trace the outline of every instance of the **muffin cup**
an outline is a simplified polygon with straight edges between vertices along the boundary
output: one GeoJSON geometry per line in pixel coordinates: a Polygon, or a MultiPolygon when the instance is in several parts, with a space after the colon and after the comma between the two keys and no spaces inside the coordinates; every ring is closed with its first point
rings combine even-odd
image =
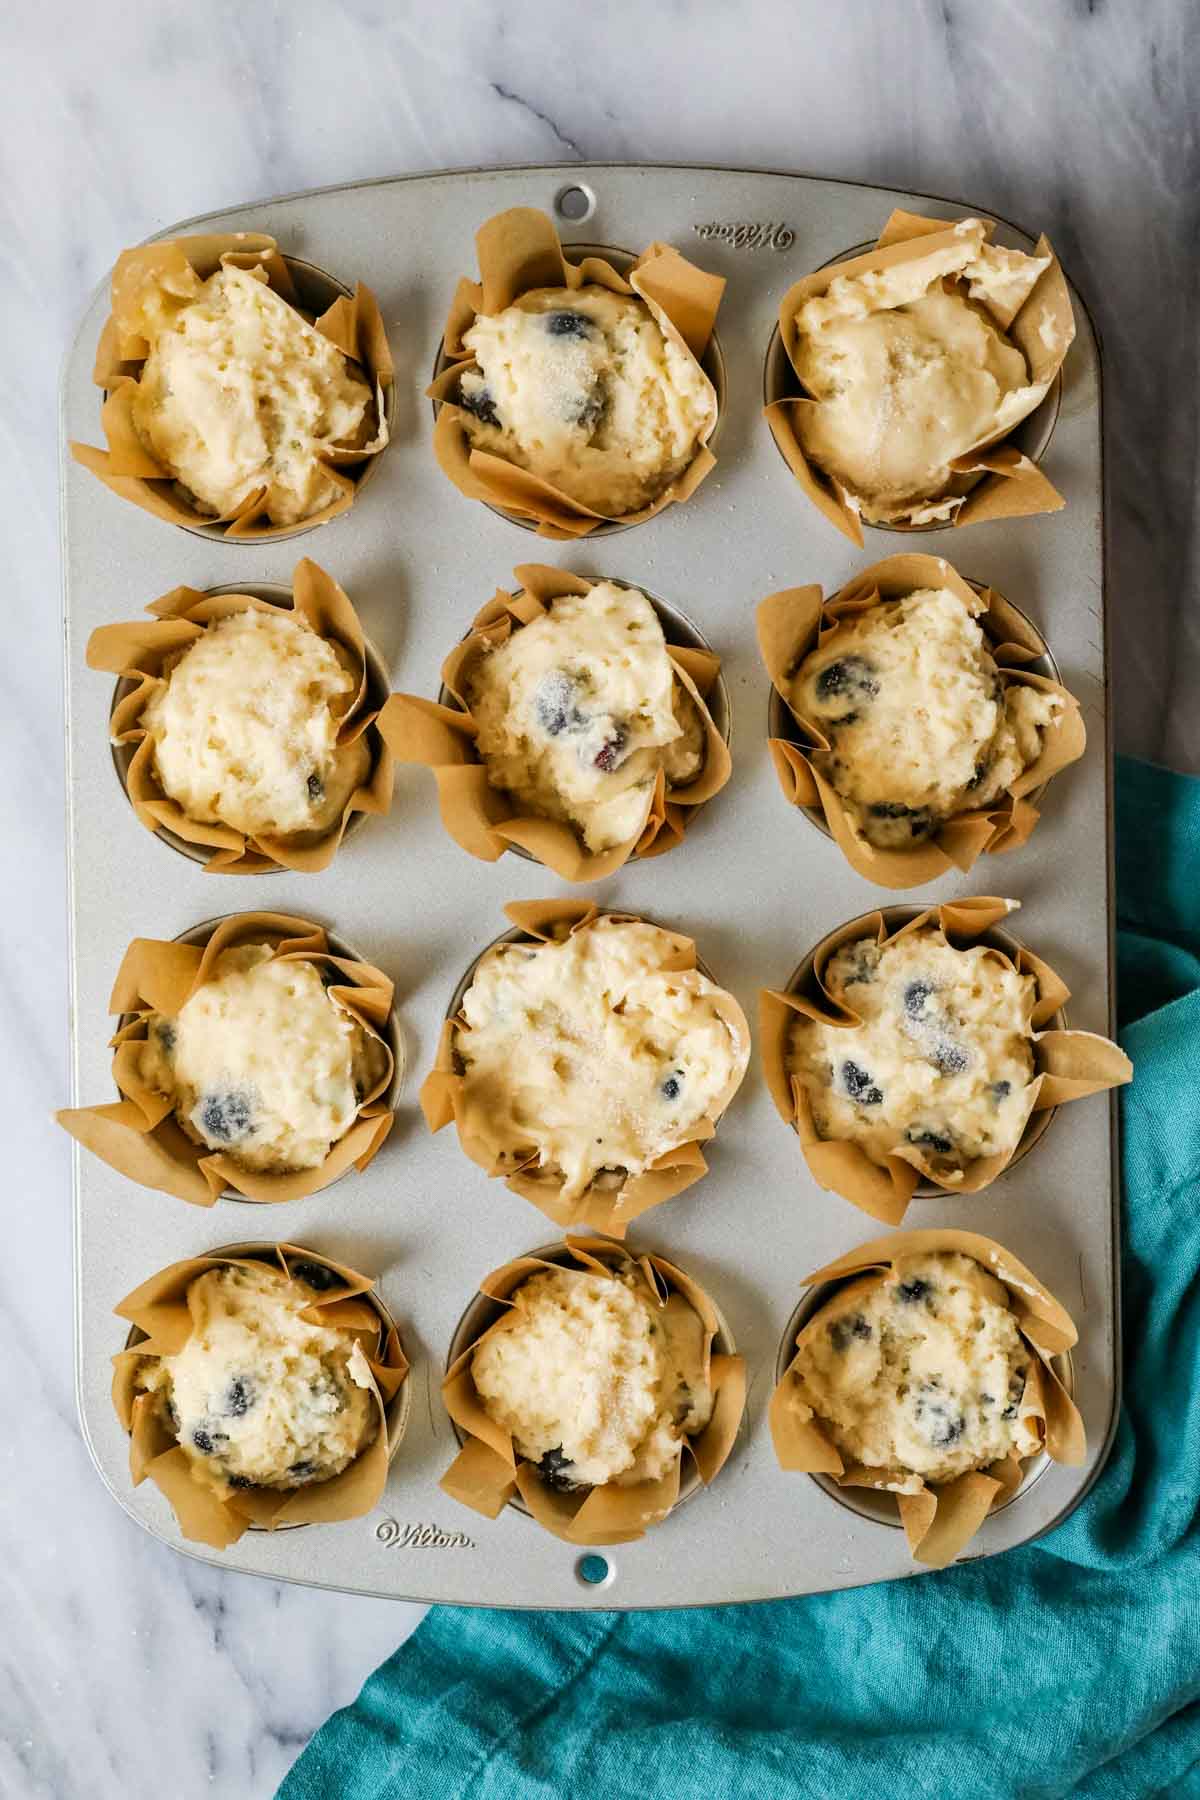
{"type": "Polygon", "coordinates": [[[223,1193],[260,1203],[291,1201],[325,1189],[352,1166],[364,1170],[382,1145],[395,1121],[389,1098],[399,1064],[391,1022],[393,983],[382,972],[366,963],[333,954],[325,928],[299,917],[271,912],[245,912],[219,919],[201,943],[136,938],[126,951],[111,996],[110,1011],[125,1016],[112,1040],[114,1080],[122,1097],[118,1103],[59,1111],[54,1117],[74,1138],[120,1173],[139,1184],[202,1206],[211,1206],[223,1193]],[[143,1083],[138,1065],[152,1012],[173,1016],[207,978],[219,953],[236,945],[271,943],[276,957],[308,961],[341,977],[329,991],[383,1047],[385,1073],[361,1103],[355,1120],[318,1167],[284,1174],[246,1170],[230,1156],[208,1152],[190,1139],[177,1122],[169,1099],[143,1083]]]}
{"type": "MultiPolygon", "coordinates": [[[[807,395],[795,364],[797,311],[807,300],[826,293],[833,279],[890,269],[955,243],[955,222],[927,218],[898,209],[891,214],[874,249],[850,260],[831,263],[793,284],[780,303],[778,328],[790,376],[791,393],[777,392],[778,379],[769,379],[780,360],[768,354],[768,397],[763,411],[779,450],[807,497],[836,528],[860,548],[864,542],[858,504],[839,482],[807,459],[796,431],[797,413],[819,404],[807,395]]],[[[955,527],[986,520],[1033,515],[1060,510],[1066,501],[1014,440],[1024,420],[998,437],[983,440],[950,463],[967,491],[952,499],[949,516],[936,523],[955,527]]],[[[1023,303],[1014,312],[984,301],[991,319],[1025,355],[1032,384],[1051,388],[1076,332],[1066,277],[1044,234],[1033,254],[1052,258],[1023,303]]],[[[888,521],[893,529],[919,529],[924,521],[888,521]]],[[[988,240],[995,223],[985,221],[988,240]]]]}
{"type": "Polygon", "coordinates": [[[212,536],[260,541],[291,536],[324,523],[350,508],[389,439],[389,417],[394,399],[393,362],[374,292],[359,282],[353,296],[321,271],[279,252],[274,238],[260,233],[200,234],[159,241],[121,252],[112,274],[112,310],[99,339],[93,379],[106,395],[100,417],[108,449],[71,441],[71,455],[116,494],[171,524],[212,536]],[[150,347],[136,329],[138,293],[146,284],[161,280],[176,293],[189,292],[224,266],[262,270],[271,289],[299,311],[305,298],[339,294],[313,322],[316,329],[364,371],[374,389],[377,434],[368,444],[329,451],[320,459],[340,493],[334,502],[290,526],[269,525],[263,507],[264,489],[257,490],[233,513],[217,517],[203,513],[181,496],[176,479],[147,449],[134,428],[131,407],[150,347]]]}
{"type": "Polygon", "coordinates": [[[598,529],[632,525],[654,516],[670,503],[689,499],[716,462],[709,445],[718,425],[719,406],[716,388],[700,365],[710,346],[725,279],[701,270],[666,243],[655,241],[630,265],[627,279],[604,254],[586,256],[578,265],[568,261],[550,216],[536,209],[518,206],[490,218],[475,235],[481,282],[460,279],[444,328],[441,357],[445,363],[426,391],[437,407],[433,446],[440,467],[461,492],[537,529],[537,534],[560,541],[582,537],[598,529]],[[546,287],[576,289],[591,283],[623,296],[635,295],[646,303],[665,336],[694,360],[714,399],[713,424],[698,442],[692,462],[651,504],[628,514],[611,516],[591,511],[543,479],[489,452],[472,449],[456,399],[462,372],[476,365],[462,338],[478,314],[500,313],[529,290],[546,287]]]}
{"type": "MultiPolygon", "coordinates": [[[[628,840],[600,853],[586,851],[576,830],[564,822],[515,812],[513,797],[489,784],[487,769],[475,750],[476,727],[464,692],[469,668],[485,651],[505,643],[513,632],[545,615],[552,601],[565,595],[586,595],[596,582],[547,565],[520,565],[514,572],[521,587],[513,594],[500,588],[474,619],[470,633],[452,651],[441,668],[444,687],[454,704],[450,706],[399,693],[389,699],[377,719],[380,732],[397,761],[430,767],[437,782],[442,821],[450,836],[474,857],[493,862],[510,847],[545,865],[567,882],[593,882],[609,876],[631,859],[659,855],[676,848],[693,813],[728,782],[732,762],[727,745],[729,707],[720,679],[720,659],[709,650],[668,643],[673,670],[697,706],[705,730],[706,756],[700,774],[686,786],[668,791],[660,768],[645,821],[628,840]],[[710,696],[726,722],[724,734],[709,709],[710,696]]],[[[659,616],[666,631],[671,619],[659,616]]]]}
{"type": "Polygon", "coordinates": [[[1084,755],[1086,732],[1079,703],[1064,687],[1028,666],[1050,656],[1045,641],[1021,612],[990,587],[975,591],[944,558],[905,552],[870,565],[826,602],[818,585],[783,590],[765,598],[757,610],[759,651],[772,681],[777,712],[796,727],[796,737],[770,736],[769,747],[783,795],[831,836],[853,868],[867,880],[890,889],[908,889],[936,879],[953,869],[968,873],[980,855],[1016,849],[1027,841],[1040,816],[1035,800],[1057,772],[1084,755]],[[929,840],[905,850],[877,848],[858,835],[839,793],[811,762],[811,751],[829,748],[820,726],[794,711],[787,695],[797,668],[844,621],[853,620],[879,602],[900,598],[922,588],[947,588],[961,600],[984,633],[1006,685],[1025,685],[1059,697],[1063,705],[1055,723],[1045,732],[1040,755],[996,802],[955,815],[929,840]]]}
{"type": "Polygon", "coordinates": [[[972,897],[935,907],[895,906],[865,914],[841,926],[824,938],[793,974],[785,991],[763,990],[760,996],[760,1047],[765,1078],[780,1116],[796,1130],[809,1172],[822,1188],[836,1192],[879,1222],[898,1226],[914,1193],[978,1194],[1035,1144],[1047,1127],[1052,1108],[1130,1081],[1133,1066],[1115,1043],[1094,1034],[1052,1024],[1069,998],[1069,988],[1047,964],[997,926],[1020,902],[991,897],[972,897]],[[933,922],[951,944],[982,942],[998,960],[1035,980],[1030,1023],[1035,1075],[1026,1092],[1028,1110],[1024,1132],[1012,1152],[974,1159],[955,1182],[942,1179],[913,1146],[911,1160],[894,1153],[882,1167],[850,1140],[823,1139],[817,1134],[807,1088],[786,1066],[790,1029],[797,1015],[835,1026],[857,1026],[860,1018],[849,1009],[837,1006],[823,984],[823,972],[831,956],[845,943],[872,936],[880,946],[933,922]]]}
{"type": "MultiPolygon", "coordinates": [[[[560,899],[511,902],[504,909],[518,930],[488,946],[473,963],[460,984],[442,1029],[434,1065],[421,1087],[420,1102],[429,1128],[435,1132],[454,1121],[463,1152],[490,1176],[503,1177],[508,1187],[531,1202],[560,1229],[579,1225],[623,1239],[631,1220],[685,1190],[708,1172],[700,1145],[714,1135],[719,1119],[738,1090],[744,1074],[738,1074],[690,1141],[667,1150],[642,1174],[626,1177],[607,1187],[594,1180],[577,1199],[564,1200],[562,1175],[538,1167],[536,1152],[510,1145],[497,1137],[488,1119],[466,1105],[465,1083],[454,1048],[454,1031],[462,1020],[461,1001],[481,960],[502,941],[559,941],[592,927],[600,918],[639,922],[634,914],[600,911],[594,902],[560,899]]],[[[681,985],[694,985],[699,966],[694,940],[669,932],[676,948],[668,968],[679,975],[681,985]]],[[[736,1043],[749,1042],[749,1024],[733,996],[721,990],[713,1002],[736,1043]]]]}
{"type": "Polygon", "coordinates": [[[269,599],[264,592],[200,592],[182,585],[148,606],[155,622],[134,621],[98,627],[88,640],[87,666],[117,674],[120,679],[110,721],[110,737],[123,787],[141,824],[215,874],[258,874],[284,868],[305,872],[321,871],[332,861],[352,821],[389,811],[393,786],[392,756],[375,725],[387,693],[387,672],[365,638],[354,606],[332,577],[306,557],[295,565],[290,598],[269,599]],[[348,652],[357,681],[353,698],[339,725],[338,743],[345,746],[366,733],[373,759],[369,778],[350,795],[337,826],[318,841],[299,846],[280,839],[250,837],[232,827],[193,820],[161,788],[154,767],[153,742],[141,723],[144,709],[160,687],[164,670],[203,635],[208,625],[248,610],[297,615],[319,636],[348,652]]]}
{"type": "Polygon", "coordinates": [[[386,1481],[388,1467],[407,1426],[412,1394],[404,1382],[409,1366],[393,1321],[371,1290],[372,1279],[301,1246],[283,1243],[233,1246],[168,1266],[125,1297],[113,1311],[133,1326],[126,1349],[114,1356],[113,1404],[121,1425],[130,1437],[130,1471],[134,1487],[149,1477],[166,1497],[184,1537],[219,1550],[231,1546],[251,1527],[274,1529],[308,1523],[329,1523],[361,1516],[377,1505],[386,1481]],[[193,1479],[187,1455],[163,1423],[149,1395],[137,1394],[136,1377],[140,1364],[151,1357],[175,1354],[188,1342],[192,1328],[186,1293],[192,1282],[213,1268],[253,1266],[255,1262],[271,1262],[290,1277],[294,1268],[313,1263],[342,1277],[340,1283],[319,1294],[308,1311],[358,1334],[371,1372],[380,1425],[374,1440],[340,1474],[310,1487],[286,1491],[251,1486],[224,1500],[193,1479]]]}
{"type": "Polygon", "coordinates": [[[475,1388],[471,1364],[476,1346],[494,1331],[516,1288],[534,1274],[557,1266],[604,1274],[625,1257],[610,1241],[580,1236],[513,1260],[484,1278],[478,1292],[489,1305],[474,1304],[461,1323],[455,1344],[470,1330],[465,1348],[451,1356],[441,1393],[462,1448],[439,1484],[445,1493],[491,1519],[511,1502],[545,1529],[572,1544],[588,1546],[610,1545],[638,1540],[700,1486],[711,1483],[729,1455],[742,1418],[746,1394],[745,1359],[733,1353],[729,1330],[708,1295],[682,1271],[660,1257],[644,1254],[634,1258],[649,1289],[662,1304],[674,1289],[692,1306],[704,1324],[714,1407],[708,1426],[685,1443],[675,1467],[657,1481],[622,1487],[612,1482],[575,1494],[557,1492],[542,1481],[534,1465],[520,1458],[509,1433],[489,1417],[475,1388]],[[476,1312],[492,1317],[486,1329],[480,1330],[476,1312]]]}
{"type": "MultiPolygon", "coordinates": [[[[894,1495],[913,1558],[930,1567],[941,1568],[955,1560],[989,1514],[1014,1498],[1026,1475],[1016,1454],[942,1484],[927,1485],[904,1470],[847,1466],[820,1422],[797,1392],[798,1347],[774,1389],[768,1414],[776,1455],[782,1468],[832,1480],[838,1488],[867,1488],[894,1495]],[[897,1491],[915,1479],[919,1482],[915,1492],[897,1491]]],[[[900,1257],[954,1251],[970,1257],[1006,1286],[1018,1330],[1033,1354],[1025,1392],[1041,1422],[1044,1451],[1056,1462],[1075,1467],[1085,1460],[1086,1442],[1082,1419],[1051,1359],[1064,1356],[1077,1341],[1077,1329],[1063,1307],[1025,1266],[1000,1245],[977,1234],[952,1228],[905,1232],[871,1241],[802,1279],[804,1285],[838,1282],[864,1274],[882,1279],[900,1257]]],[[[795,1344],[800,1345],[817,1326],[830,1294],[805,1321],[795,1344]]]]}

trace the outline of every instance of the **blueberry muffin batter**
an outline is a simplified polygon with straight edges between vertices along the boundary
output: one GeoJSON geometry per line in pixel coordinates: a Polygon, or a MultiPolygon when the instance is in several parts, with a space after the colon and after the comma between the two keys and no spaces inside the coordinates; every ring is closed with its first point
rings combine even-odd
{"type": "Polygon", "coordinates": [[[996,319],[1011,319],[1051,260],[986,244],[982,222],[968,218],[954,227],[954,243],[887,268],[832,279],[825,293],[809,298],[797,311],[794,363],[805,388],[819,404],[801,409],[796,428],[807,458],[839,482],[851,506],[870,522],[947,519],[968,484],[949,467],[951,460],[1005,435],[1040,403],[1048,384],[1033,382],[1023,352],[1006,336],[996,319]]]}
{"type": "Polygon", "coordinates": [[[300,841],[324,836],[336,826],[352,793],[369,775],[371,755],[362,735],[346,745],[337,744],[340,723],[355,696],[357,680],[339,658],[338,648],[291,614],[248,609],[212,623],[170,669],[142,713],[141,722],[153,744],[153,765],[161,788],[193,821],[224,824],[252,836],[300,841]]]}
{"type": "Polygon", "coordinates": [[[501,945],[483,958],[465,995],[452,1046],[463,1071],[463,1110],[477,1117],[490,1138],[561,1174],[563,1199],[576,1199],[598,1178],[617,1184],[626,1174],[641,1174],[663,1153],[690,1141],[696,1128],[740,1081],[748,1061],[749,1041],[732,1027],[714,1002],[728,997],[700,973],[668,973],[663,966],[676,952],[670,935],[645,922],[602,919],[560,942],[501,945]]]}
{"type": "Polygon", "coordinates": [[[517,1454],[533,1462],[549,1485],[568,1490],[614,1482],[621,1486],[660,1479],[678,1460],[684,1437],[700,1432],[711,1418],[713,1399],[707,1376],[706,1335],[702,1320],[682,1296],[673,1292],[662,1306],[635,1265],[627,1264],[610,1277],[562,1268],[534,1275],[515,1290],[512,1312],[477,1348],[471,1364],[475,1385],[487,1414],[512,1435],[517,1454]]]}
{"type": "Polygon", "coordinates": [[[812,764],[839,793],[854,829],[875,847],[900,850],[927,839],[956,814],[994,804],[1041,753],[1044,736],[1063,706],[1059,697],[1021,683],[1003,681],[981,629],[961,599],[949,589],[923,589],[842,620],[798,668],[789,699],[795,713],[818,728],[831,748],[811,752],[812,764]]]}
{"type": "Polygon", "coordinates": [[[301,523],[336,500],[340,492],[320,457],[330,450],[364,447],[382,427],[370,387],[355,373],[343,352],[316,330],[255,272],[227,265],[204,282],[192,298],[181,298],[160,284],[147,290],[137,325],[151,346],[131,409],[134,428],[154,457],[177,478],[187,500],[203,512],[226,517],[236,512],[257,490],[266,489],[265,510],[273,526],[301,523]]]}
{"type": "Polygon", "coordinates": [[[798,1398],[809,1406],[847,1465],[908,1473],[904,1491],[919,1491],[922,1482],[937,1484],[1012,1456],[1024,1459],[1039,1450],[1042,1438],[1025,1390],[1032,1354],[1020,1336],[1003,1285],[970,1258],[956,1252],[901,1257],[881,1282],[871,1275],[848,1284],[804,1329],[793,1366],[798,1398]]]}
{"type": "Polygon", "coordinates": [[[696,779],[704,763],[704,727],[697,706],[673,670],[658,618],[644,594],[600,581],[585,596],[565,595],[553,601],[544,615],[511,635],[505,644],[485,654],[470,673],[466,695],[478,729],[476,745],[492,786],[508,791],[525,811],[573,824],[589,851],[599,852],[623,842],[641,830],[651,803],[658,769],[663,768],[669,789],[696,779]]]}
{"type": "Polygon", "coordinates": [[[291,1489],[328,1479],[342,1471],[376,1437],[378,1415],[370,1369],[358,1339],[348,1329],[308,1321],[304,1314],[331,1278],[322,1265],[300,1264],[290,1281],[280,1270],[256,1264],[212,1269],[194,1281],[186,1294],[193,1332],[177,1354],[147,1359],[139,1371],[138,1388],[157,1396],[163,1420],[189,1458],[193,1477],[223,1498],[246,1486],[291,1489]]]}
{"type": "Polygon", "coordinates": [[[808,1091],[815,1128],[822,1139],[855,1142],[873,1162],[882,1165],[890,1155],[927,1167],[949,1182],[971,1161],[1015,1150],[1028,1116],[1027,1089],[1035,1074],[1029,1022],[1034,1001],[1034,981],[981,944],[957,950],[930,926],[878,945],[870,938],[843,945],[826,965],[823,980],[831,999],[860,1016],[858,1027],[837,1026],[798,1016],[793,1027],[787,1065],[808,1091]]]}
{"type": "Polygon", "coordinates": [[[276,958],[266,944],[249,944],[226,950],[216,958],[209,978],[193,993],[173,1019],[151,1014],[139,1068],[144,1083],[171,1099],[177,1120],[189,1137],[209,1151],[224,1153],[246,1170],[280,1172],[318,1167],[354,1121],[362,1098],[378,1083],[384,1068],[384,1048],[328,991],[315,964],[300,958],[276,958]]]}
{"type": "Polygon", "coordinates": [[[649,505],[686,469],[716,419],[714,391],[693,358],[663,332],[646,302],[590,284],[577,289],[534,289],[497,315],[479,315],[462,340],[477,364],[461,376],[458,399],[471,447],[497,455],[547,481],[578,504],[615,518],[649,505]]]}

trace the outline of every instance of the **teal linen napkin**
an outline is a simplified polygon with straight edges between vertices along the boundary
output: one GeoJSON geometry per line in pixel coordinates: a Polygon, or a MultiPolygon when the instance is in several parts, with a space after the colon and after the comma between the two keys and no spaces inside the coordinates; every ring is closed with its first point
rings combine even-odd
{"type": "Polygon", "coordinates": [[[278,1800],[494,1800],[530,1797],[745,1800],[797,1795],[823,1800],[1093,1797],[1200,1796],[1200,957],[1200,781],[1124,760],[1116,774],[1121,1038],[1137,1069],[1134,1085],[1123,1092],[1125,1401],[1113,1452],[1097,1485],[1068,1521],[1042,1541],[994,1559],[870,1588],[747,1607],[633,1614],[507,1613],[435,1608],[415,1634],[316,1735],[281,1786],[278,1800]]]}

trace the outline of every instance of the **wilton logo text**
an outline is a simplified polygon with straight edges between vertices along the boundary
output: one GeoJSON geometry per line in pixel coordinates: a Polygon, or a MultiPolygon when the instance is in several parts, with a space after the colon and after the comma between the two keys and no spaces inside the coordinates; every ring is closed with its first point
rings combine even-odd
{"type": "Polygon", "coordinates": [[[461,1532],[446,1532],[431,1524],[412,1522],[402,1525],[394,1519],[388,1518],[380,1522],[375,1531],[376,1538],[386,1548],[412,1549],[441,1548],[470,1549],[475,1547],[474,1541],[461,1532]]]}
{"type": "Polygon", "coordinates": [[[754,223],[748,222],[710,222],[692,226],[695,233],[703,239],[716,239],[729,244],[732,248],[740,250],[772,249],[776,251],[790,250],[795,241],[795,231],[781,222],[754,223]]]}

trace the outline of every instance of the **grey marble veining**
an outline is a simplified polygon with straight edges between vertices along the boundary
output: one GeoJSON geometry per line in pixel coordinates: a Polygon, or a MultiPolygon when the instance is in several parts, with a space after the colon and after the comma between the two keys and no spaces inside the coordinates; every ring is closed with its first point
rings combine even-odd
{"type": "Polygon", "coordinates": [[[1186,768],[1200,768],[1200,633],[1196,604],[1196,386],[1200,153],[1193,113],[1200,58],[1200,12],[1186,0],[1013,0],[1008,4],[785,0],[554,9],[520,0],[458,4],[183,5],[180,0],[51,0],[0,20],[0,306],[7,348],[0,455],[8,497],[8,651],[0,670],[9,780],[0,786],[6,1008],[3,1049],[10,1130],[10,1251],[0,1264],[0,1353],[4,1360],[0,1685],[0,1793],[8,1797],[267,1796],[301,1744],[408,1630],[416,1610],[233,1578],[176,1556],[137,1530],[102,1491],[77,1432],[71,1380],[68,1151],[44,1120],[66,1089],[56,436],[57,366],[87,297],[120,248],[180,218],[250,197],[406,170],[580,157],[709,161],[802,170],[944,193],[1047,230],[1093,310],[1106,355],[1110,617],[1119,746],[1186,768]]]}

